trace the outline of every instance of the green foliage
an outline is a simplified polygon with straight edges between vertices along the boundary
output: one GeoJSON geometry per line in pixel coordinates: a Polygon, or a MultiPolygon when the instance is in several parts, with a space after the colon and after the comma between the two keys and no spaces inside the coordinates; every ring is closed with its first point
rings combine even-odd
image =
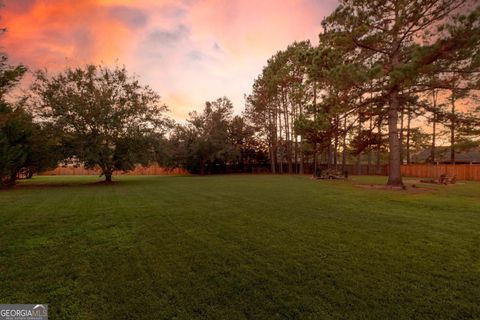
{"type": "Polygon", "coordinates": [[[0,97],[3,101],[7,92],[17,85],[27,70],[25,66],[22,65],[12,66],[8,64],[8,60],[5,55],[1,54],[0,57],[0,97]]]}
{"type": "Polygon", "coordinates": [[[155,158],[155,137],[163,136],[171,122],[162,115],[167,110],[166,106],[161,104],[159,95],[147,86],[140,85],[137,79],[130,77],[124,67],[111,69],[102,66],[88,65],[84,68],[68,69],[52,77],[45,72],[37,72],[35,82],[32,88],[34,95],[34,106],[40,119],[54,129],[60,138],[65,158],[83,163],[87,168],[100,167],[107,180],[111,179],[112,173],[116,170],[128,171],[138,164],[146,165],[155,158]]]}
{"type": "Polygon", "coordinates": [[[363,130],[355,136],[350,143],[350,146],[352,150],[352,154],[357,156],[366,151],[372,150],[384,144],[383,137],[379,133],[368,130],[363,130]]]}
{"type": "Polygon", "coordinates": [[[1,102],[0,105],[0,186],[7,184],[11,184],[15,182],[17,174],[27,159],[27,147],[28,141],[32,134],[31,129],[31,119],[20,111],[14,112],[5,102],[1,102]]]}
{"type": "MultiPolygon", "coordinates": [[[[363,97],[351,105],[358,110],[359,115],[372,108],[372,103],[364,103],[366,94],[374,101],[378,117],[387,117],[388,122],[390,159],[389,184],[402,184],[400,169],[402,148],[398,135],[398,114],[407,107],[420,109],[421,105],[409,103],[409,90],[418,93],[425,89],[424,82],[429,82],[432,76],[441,74],[457,82],[459,73],[464,80],[480,70],[477,57],[480,46],[480,23],[478,8],[468,8],[468,0],[447,0],[443,1],[429,0],[412,1],[404,0],[381,0],[377,1],[357,0],[344,0],[336,10],[323,21],[324,33],[320,35],[320,46],[330,46],[341,52],[341,68],[334,68],[332,73],[323,75],[342,92],[351,87],[358,91],[357,97],[363,97]],[[338,87],[337,74],[346,85],[338,87]]],[[[367,145],[365,137],[357,136],[354,149],[360,150],[367,145]]],[[[451,123],[453,129],[457,123],[451,123]]],[[[432,82],[428,87],[432,88],[432,82]]]]}
{"type": "Polygon", "coordinates": [[[195,111],[190,113],[190,117],[185,125],[177,125],[171,133],[167,149],[171,153],[166,157],[159,156],[163,160],[162,164],[173,167],[182,167],[193,173],[208,173],[221,172],[227,164],[240,166],[257,161],[262,158],[263,151],[254,137],[254,131],[241,116],[233,116],[233,106],[229,98],[223,97],[211,102],[206,102],[203,112],[199,113],[195,111]]]}
{"type": "Polygon", "coordinates": [[[34,123],[31,115],[25,109],[25,98],[16,102],[12,102],[13,98],[7,99],[6,95],[20,80],[26,71],[25,66],[9,66],[6,57],[2,56],[0,59],[0,187],[14,184],[19,173],[29,177],[34,173],[44,170],[56,165],[58,159],[55,155],[54,146],[47,129],[38,124],[34,123]]]}
{"type": "Polygon", "coordinates": [[[314,143],[319,143],[322,145],[327,145],[330,143],[332,134],[333,127],[331,121],[331,115],[325,112],[324,113],[325,109],[321,109],[317,113],[315,119],[308,118],[305,116],[298,117],[295,124],[296,131],[300,134],[307,140],[314,143]]]}
{"type": "Polygon", "coordinates": [[[25,177],[30,177],[34,174],[55,167],[60,159],[59,150],[52,132],[36,123],[33,122],[30,114],[20,107],[13,109],[4,103],[0,110],[0,176],[1,178],[0,185],[10,185],[14,183],[19,174],[25,177]]]}

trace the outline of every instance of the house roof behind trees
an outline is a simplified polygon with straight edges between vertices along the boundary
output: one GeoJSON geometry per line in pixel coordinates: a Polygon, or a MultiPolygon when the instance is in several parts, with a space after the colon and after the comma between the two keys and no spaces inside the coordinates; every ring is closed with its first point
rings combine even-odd
{"type": "MultiPolygon", "coordinates": [[[[468,150],[456,152],[455,155],[455,163],[480,163],[480,148],[476,147],[468,150]]],[[[435,151],[435,162],[444,163],[451,163],[450,148],[448,147],[437,147],[435,151]]],[[[431,162],[431,149],[427,149],[412,155],[411,163],[426,163],[431,162]]]]}

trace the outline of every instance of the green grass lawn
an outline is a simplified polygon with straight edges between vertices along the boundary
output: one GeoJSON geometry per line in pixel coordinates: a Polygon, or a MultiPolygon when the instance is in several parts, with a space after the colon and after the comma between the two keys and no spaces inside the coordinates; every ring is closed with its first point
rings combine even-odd
{"type": "Polygon", "coordinates": [[[50,319],[395,319],[480,319],[480,183],[468,182],[454,186],[437,186],[419,193],[365,189],[354,185],[360,182],[385,182],[384,178],[353,177],[354,181],[315,181],[303,176],[238,176],[203,177],[119,177],[114,185],[92,184],[98,177],[37,177],[11,190],[0,191],[0,303],[49,303],[50,319]]]}

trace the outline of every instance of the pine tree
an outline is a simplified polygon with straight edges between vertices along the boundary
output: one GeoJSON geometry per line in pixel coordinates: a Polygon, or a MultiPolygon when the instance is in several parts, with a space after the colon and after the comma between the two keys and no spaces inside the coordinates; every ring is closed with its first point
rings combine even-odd
{"type": "Polygon", "coordinates": [[[367,56],[372,62],[373,68],[365,68],[365,72],[378,84],[379,93],[384,99],[388,124],[389,142],[389,185],[403,185],[400,170],[401,158],[401,148],[398,129],[399,113],[402,109],[401,93],[415,84],[418,78],[437,60],[445,59],[454,52],[466,47],[477,46],[479,42],[479,21],[478,10],[466,16],[453,16],[456,12],[466,5],[467,1],[461,0],[421,0],[417,1],[399,0],[344,0],[331,16],[324,20],[325,37],[327,37],[339,47],[363,59],[367,56]],[[436,26],[442,23],[446,26],[437,33],[436,26]],[[417,39],[424,39],[425,43],[420,44],[417,39]]]}

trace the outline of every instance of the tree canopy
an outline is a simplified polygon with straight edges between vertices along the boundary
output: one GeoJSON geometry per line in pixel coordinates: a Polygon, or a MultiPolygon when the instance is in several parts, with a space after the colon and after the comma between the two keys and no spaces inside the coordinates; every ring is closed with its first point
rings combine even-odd
{"type": "Polygon", "coordinates": [[[147,86],[142,86],[137,79],[130,77],[125,68],[116,67],[112,69],[102,66],[88,65],[83,68],[69,68],[55,76],[41,71],[36,73],[36,80],[32,88],[33,94],[32,102],[37,110],[37,117],[43,122],[54,128],[61,138],[63,147],[64,158],[83,163],[87,168],[100,167],[106,180],[110,182],[114,170],[129,171],[137,164],[146,165],[154,160],[154,142],[151,138],[165,133],[170,122],[164,115],[168,108],[160,102],[160,96],[147,86]]]}

